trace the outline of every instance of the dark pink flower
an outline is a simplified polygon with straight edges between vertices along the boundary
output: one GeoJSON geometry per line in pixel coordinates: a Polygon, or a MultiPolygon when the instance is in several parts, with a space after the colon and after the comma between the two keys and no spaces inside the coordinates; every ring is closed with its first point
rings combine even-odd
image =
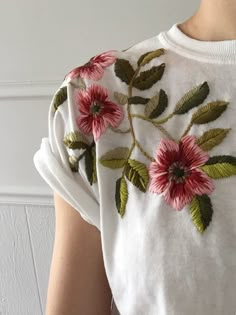
{"type": "Polygon", "coordinates": [[[110,50],[102,53],[92,57],[87,63],[72,70],[67,74],[65,78],[75,78],[79,76],[82,78],[89,78],[87,79],[97,80],[101,79],[104,73],[104,69],[115,62],[116,58],[115,53],[114,55],[115,50],[110,50]]]}
{"type": "Polygon", "coordinates": [[[124,117],[124,112],[122,108],[108,99],[108,90],[102,86],[97,84],[92,84],[85,90],[80,90],[77,96],[77,100],[78,108],[80,113],[76,120],[78,126],[83,133],[88,134],[93,134],[95,140],[98,140],[102,133],[104,133],[110,124],[114,129],[120,124],[124,117]]]}
{"type": "Polygon", "coordinates": [[[168,139],[162,139],[156,152],[155,161],[150,163],[149,168],[150,179],[149,191],[155,193],[159,194],[163,193],[165,201],[175,209],[180,210],[187,204],[188,204],[195,195],[210,194],[214,189],[213,180],[207,176],[199,167],[205,163],[209,159],[209,155],[200,148],[196,143],[196,137],[192,135],[185,135],[179,143],[168,139]]]}

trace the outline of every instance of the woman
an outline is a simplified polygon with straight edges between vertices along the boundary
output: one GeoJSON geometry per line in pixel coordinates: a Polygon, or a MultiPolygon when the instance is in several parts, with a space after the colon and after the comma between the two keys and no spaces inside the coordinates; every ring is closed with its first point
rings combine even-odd
{"type": "Polygon", "coordinates": [[[111,50],[94,56],[85,64],[75,68],[66,75],[62,84],[54,96],[49,110],[49,138],[44,138],[40,150],[34,155],[34,162],[40,174],[54,190],[56,217],[55,241],[48,289],[46,315],[96,315],[111,314],[111,308],[122,315],[210,315],[235,314],[236,310],[236,210],[235,190],[236,184],[236,12],[236,0],[202,0],[197,12],[183,23],[175,24],[168,30],[122,51],[111,50]]]}

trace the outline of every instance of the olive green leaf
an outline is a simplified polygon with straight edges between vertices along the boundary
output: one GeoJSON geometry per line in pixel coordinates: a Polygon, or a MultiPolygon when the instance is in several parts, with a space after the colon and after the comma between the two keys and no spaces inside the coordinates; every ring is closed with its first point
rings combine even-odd
{"type": "Polygon", "coordinates": [[[117,58],[114,67],[114,69],[116,76],[120,78],[121,80],[122,81],[128,84],[129,84],[134,75],[135,72],[132,66],[129,61],[125,59],[121,59],[117,58]]]}
{"type": "Polygon", "coordinates": [[[71,85],[75,88],[78,88],[83,90],[86,89],[86,84],[84,79],[79,76],[78,77],[73,79],[73,81],[69,81],[68,85],[69,84],[71,85]]]}
{"type": "Polygon", "coordinates": [[[69,157],[69,165],[73,173],[74,172],[78,172],[78,158],[76,156],[72,155],[70,156],[69,157]]]}
{"type": "Polygon", "coordinates": [[[129,152],[129,148],[125,147],[118,147],[116,148],[111,150],[107,152],[99,158],[100,163],[104,166],[110,168],[114,169],[118,168],[122,168],[125,164],[126,161],[128,157],[129,152]]]}
{"type": "Polygon", "coordinates": [[[168,104],[168,99],[166,94],[164,90],[161,89],[159,93],[151,98],[145,107],[145,115],[150,118],[155,118],[159,116],[163,113],[166,108],[168,104]]]}
{"type": "Polygon", "coordinates": [[[140,73],[138,77],[136,77],[133,81],[133,86],[138,89],[141,90],[145,90],[151,88],[157,81],[161,79],[164,72],[165,67],[165,63],[162,63],[162,64],[158,66],[154,66],[151,68],[147,70],[140,73]]]}
{"type": "Polygon", "coordinates": [[[129,96],[128,103],[131,104],[146,104],[150,99],[148,98],[144,98],[140,96],[131,96],[130,98],[129,96]]]}
{"type": "Polygon", "coordinates": [[[128,96],[122,93],[118,92],[115,91],[114,93],[114,97],[119,104],[120,105],[126,105],[128,102],[128,96]]]}
{"type": "Polygon", "coordinates": [[[164,48],[162,48],[152,51],[146,52],[145,54],[141,55],[137,62],[138,66],[143,66],[147,64],[152,60],[155,58],[160,56],[164,54],[165,51],[164,48]]]}
{"type": "Polygon", "coordinates": [[[116,206],[119,214],[120,214],[122,218],[125,212],[125,208],[128,200],[128,193],[127,184],[125,178],[121,177],[122,178],[117,179],[116,184],[115,198],[116,202],[116,206]]]}
{"type": "Polygon", "coordinates": [[[177,102],[174,112],[176,114],[183,114],[187,112],[191,109],[201,104],[206,98],[209,93],[209,87],[207,82],[205,81],[204,83],[199,85],[195,87],[189,91],[177,102]]]}
{"type": "Polygon", "coordinates": [[[201,107],[193,114],[191,122],[193,123],[191,124],[203,124],[208,123],[215,120],[219,117],[220,117],[222,113],[226,110],[227,106],[230,103],[223,101],[213,101],[201,107]]]}
{"type": "Polygon", "coordinates": [[[89,144],[87,140],[84,136],[85,135],[81,134],[78,130],[70,132],[65,136],[63,141],[66,146],[71,149],[84,149],[88,148],[89,144]]]}
{"type": "Polygon", "coordinates": [[[90,184],[91,186],[96,178],[96,175],[94,174],[96,166],[94,167],[95,163],[94,158],[94,153],[92,151],[92,147],[91,149],[87,149],[84,154],[85,160],[85,169],[87,178],[90,184]]]}
{"type": "Polygon", "coordinates": [[[53,103],[54,111],[56,111],[59,106],[64,103],[67,99],[67,86],[63,86],[65,87],[61,87],[54,95],[53,99],[53,103]]]}
{"type": "Polygon", "coordinates": [[[128,180],[133,183],[136,187],[140,189],[140,191],[145,192],[146,192],[147,185],[149,180],[149,176],[148,171],[146,165],[138,161],[133,159],[129,159],[127,162],[127,164],[125,166],[125,174],[128,180]]]}
{"type": "Polygon", "coordinates": [[[236,175],[236,157],[228,155],[220,155],[218,156],[214,156],[209,158],[209,159],[205,164],[200,167],[209,177],[216,179],[227,177],[234,175],[236,175]]]}
{"type": "Polygon", "coordinates": [[[198,195],[197,195],[193,198],[190,204],[190,212],[192,219],[193,222],[197,229],[200,233],[203,233],[204,231],[209,225],[212,219],[213,211],[212,204],[210,199],[208,195],[204,194],[200,196],[198,195]]]}
{"type": "Polygon", "coordinates": [[[197,139],[196,143],[204,150],[206,151],[210,150],[217,145],[221,143],[228,133],[231,128],[226,129],[218,128],[213,128],[215,129],[211,129],[203,133],[203,135],[197,139]]]}

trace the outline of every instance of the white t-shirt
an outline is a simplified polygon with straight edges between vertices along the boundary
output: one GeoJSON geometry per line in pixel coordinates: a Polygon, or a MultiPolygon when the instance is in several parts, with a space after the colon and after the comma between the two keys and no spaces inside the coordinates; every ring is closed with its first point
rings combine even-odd
{"type": "Polygon", "coordinates": [[[40,149],[34,155],[35,166],[47,183],[79,212],[85,220],[100,229],[105,267],[115,304],[121,315],[236,315],[236,40],[212,41],[201,41],[189,37],[181,31],[176,22],[167,30],[133,45],[125,50],[110,50],[91,57],[89,61],[69,72],[53,97],[49,110],[49,136],[43,138],[40,149]]]}

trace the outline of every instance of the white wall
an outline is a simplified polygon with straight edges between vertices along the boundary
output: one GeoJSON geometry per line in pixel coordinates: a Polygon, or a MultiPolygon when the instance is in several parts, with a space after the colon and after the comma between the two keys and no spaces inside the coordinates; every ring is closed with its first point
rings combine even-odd
{"type": "Polygon", "coordinates": [[[53,209],[41,205],[52,202],[52,192],[34,168],[33,161],[33,154],[39,147],[42,137],[47,135],[47,116],[50,99],[66,73],[74,67],[87,61],[89,57],[109,49],[124,49],[169,27],[175,22],[182,21],[193,13],[198,4],[198,0],[192,1],[148,0],[144,1],[132,0],[111,1],[106,0],[68,1],[44,0],[37,1],[23,0],[1,0],[0,21],[0,36],[1,40],[0,59],[0,129],[1,154],[0,159],[0,200],[2,204],[0,211],[0,315],[10,315],[43,314],[49,264],[53,240],[54,226],[53,209]]]}

